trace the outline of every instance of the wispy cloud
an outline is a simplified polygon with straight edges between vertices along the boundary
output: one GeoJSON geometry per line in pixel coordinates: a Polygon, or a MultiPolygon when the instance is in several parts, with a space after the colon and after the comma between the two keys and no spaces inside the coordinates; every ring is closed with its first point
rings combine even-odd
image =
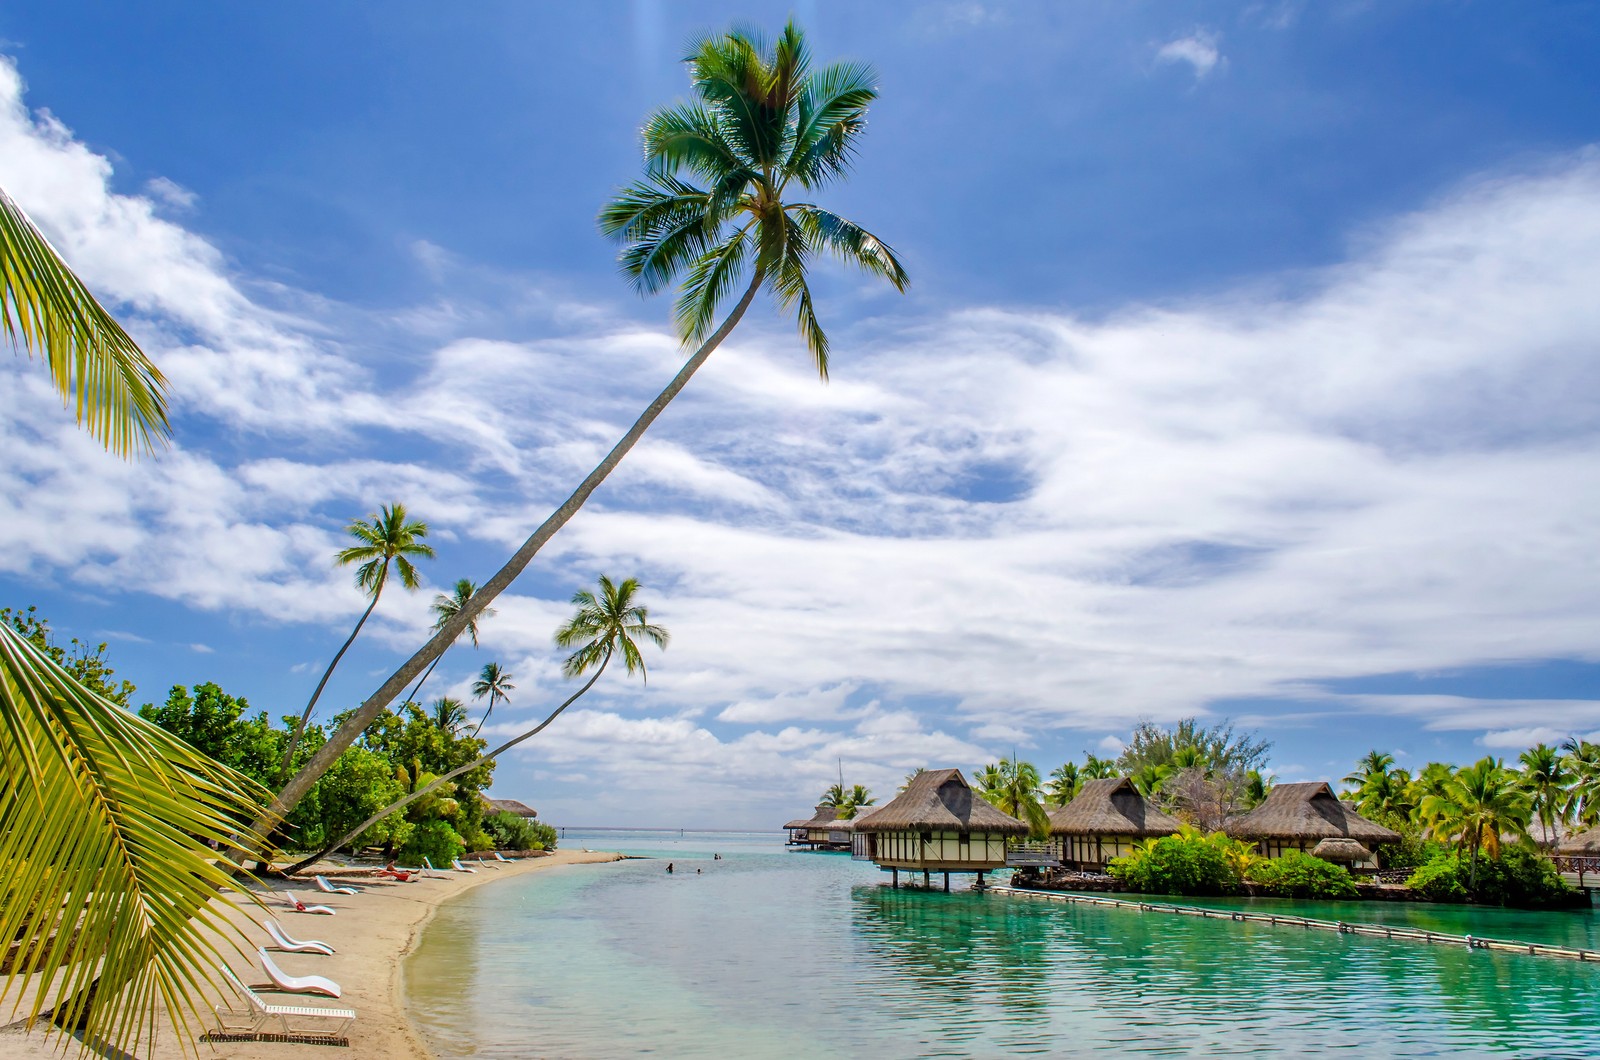
{"type": "Polygon", "coordinates": [[[1196,81],[1204,80],[1226,62],[1218,47],[1220,36],[1213,31],[1201,29],[1189,35],[1172,40],[1160,46],[1156,54],[1156,62],[1163,64],[1181,63],[1190,65],[1196,81]]]}

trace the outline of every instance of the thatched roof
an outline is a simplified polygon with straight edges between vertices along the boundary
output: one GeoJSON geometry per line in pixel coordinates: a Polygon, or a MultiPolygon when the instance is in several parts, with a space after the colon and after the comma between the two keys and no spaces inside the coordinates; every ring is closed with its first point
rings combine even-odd
{"type": "Polygon", "coordinates": [[[1373,856],[1371,851],[1354,839],[1342,838],[1328,838],[1320,841],[1310,853],[1314,857],[1332,862],[1346,863],[1370,861],[1373,856]]]}
{"type": "Polygon", "coordinates": [[[1069,804],[1049,812],[1050,834],[1055,835],[1098,835],[1147,837],[1172,835],[1180,830],[1181,822],[1149,804],[1126,777],[1088,780],[1069,804]]]}
{"type": "Polygon", "coordinates": [[[828,804],[820,804],[815,807],[813,816],[808,819],[797,819],[787,823],[783,827],[787,829],[827,829],[838,830],[844,822],[839,815],[843,812],[841,808],[828,804]]]}
{"type": "Polygon", "coordinates": [[[912,778],[905,791],[883,806],[854,820],[854,831],[863,833],[905,831],[983,832],[1025,836],[1029,830],[1027,825],[1001,812],[972,791],[959,769],[927,770],[912,778]]]}
{"type": "Polygon", "coordinates": [[[1575,856],[1595,856],[1600,855],[1600,825],[1589,830],[1570,835],[1560,842],[1557,852],[1562,855],[1575,856]]]}
{"type": "Polygon", "coordinates": [[[505,799],[493,799],[485,797],[483,799],[488,813],[509,812],[525,818],[536,818],[538,815],[536,810],[517,800],[505,799]]]}
{"type": "Polygon", "coordinates": [[[1226,823],[1224,829],[1229,835],[1251,839],[1298,839],[1347,838],[1366,843],[1398,842],[1400,835],[1362,817],[1351,807],[1339,801],[1326,782],[1281,783],[1273,787],[1264,802],[1253,810],[1226,823]]]}

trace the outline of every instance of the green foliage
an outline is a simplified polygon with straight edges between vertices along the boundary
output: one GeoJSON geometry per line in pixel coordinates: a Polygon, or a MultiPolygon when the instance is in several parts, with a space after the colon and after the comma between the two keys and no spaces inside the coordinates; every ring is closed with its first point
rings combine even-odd
{"type": "Polygon", "coordinates": [[[1256,859],[1246,871],[1246,878],[1259,885],[1268,894],[1275,897],[1321,899],[1355,898],[1357,893],[1353,880],[1345,868],[1296,850],[1289,850],[1279,857],[1256,859]]]}
{"type": "Polygon", "coordinates": [[[1224,721],[1210,727],[1201,726],[1197,719],[1192,717],[1181,720],[1169,729],[1148,721],[1140,722],[1135,728],[1129,742],[1115,763],[1120,775],[1134,775],[1149,767],[1191,768],[1202,765],[1208,772],[1244,774],[1264,767],[1272,745],[1249,734],[1236,733],[1231,723],[1224,721]]]}
{"type": "MultiPolygon", "coordinates": [[[[318,783],[319,794],[318,834],[313,838],[307,835],[305,845],[313,847],[337,838],[402,795],[404,791],[389,760],[358,746],[353,746],[345,751],[318,783]]],[[[404,845],[414,826],[400,814],[393,814],[365,830],[350,846],[357,848],[372,845],[404,845]]]]}
{"type": "Polygon", "coordinates": [[[483,826],[491,838],[494,849],[509,850],[519,850],[542,849],[538,823],[510,812],[502,811],[484,817],[483,826]]]}
{"type": "Polygon", "coordinates": [[[8,625],[22,637],[60,666],[80,685],[125,709],[137,687],[127,680],[115,681],[113,669],[105,662],[107,644],[103,642],[93,647],[75,637],[70,640],[70,647],[65,648],[55,643],[50,630],[48,620],[38,617],[36,607],[30,605],[26,610],[0,609],[0,621],[8,625]]]}
{"type": "Polygon", "coordinates": [[[1516,847],[1506,849],[1499,860],[1480,858],[1476,867],[1476,886],[1470,856],[1449,852],[1439,854],[1418,869],[1407,881],[1406,885],[1430,901],[1455,903],[1473,901],[1482,904],[1534,909],[1563,906],[1572,901],[1575,893],[1561,878],[1550,861],[1533,850],[1516,847]]]}
{"type": "Polygon", "coordinates": [[[980,768],[975,776],[976,785],[982,797],[1003,812],[1029,825],[1031,838],[1042,839],[1049,835],[1048,815],[1041,801],[1044,790],[1038,770],[1032,763],[1004,757],[999,761],[980,768]]]}
{"type": "Polygon", "coordinates": [[[416,825],[400,850],[399,859],[410,865],[420,864],[423,858],[428,858],[435,866],[446,865],[466,852],[466,845],[458,833],[445,821],[433,818],[416,825]]]}
{"type": "Polygon", "coordinates": [[[1113,859],[1107,870],[1128,890],[1141,893],[1187,895],[1222,895],[1237,892],[1240,880],[1234,840],[1221,833],[1202,835],[1191,828],[1179,834],[1145,841],[1129,856],[1113,859]]]}
{"type": "Polygon", "coordinates": [[[265,711],[250,719],[243,716],[250,707],[246,699],[232,697],[214,683],[207,682],[193,687],[192,692],[180,685],[173,686],[165,703],[160,708],[148,703],[139,709],[140,716],[182,739],[197,750],[241,772],[262,784],[269,784],[274,777],[277,763],[282,753],[284,732],[273,729],[265,711]]]}
{"type": "Polygon", "coordinates": [[[1401,836],[1399,842],[1382,845],[1379,851],[1380,865],[1385,869],[1416,868],[1422,866],[1433,858],[1448,851],[1448,846],[1428,837],[1424,829],[1411,816],[1398,812],[1391,811],[1374,814],[1369,818],[1377,824],[1389,828],[1401,836]]]}

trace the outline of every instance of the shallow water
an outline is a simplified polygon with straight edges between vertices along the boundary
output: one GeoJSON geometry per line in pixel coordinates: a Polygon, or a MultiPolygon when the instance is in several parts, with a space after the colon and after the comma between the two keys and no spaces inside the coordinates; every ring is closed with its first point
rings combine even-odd
{"type": "MultiPolygon", "coordinates": [[[[976,894],[888,889],[887,875],[843,855],[786,852],[779,836],[568,832],[563,846],[645,853],[658,860],[555,869],[469,892],[441,909],[405,968],[412,1015],[441,1057],[739,1056],[744,1057],[954,1057],[1078,1053],[1203,1056],[1253,1054],[1592,1056],[1600,1052],[1600,965],[1273,927],[976,894]]],[[[1519,913],[1396,903],[1238,903],[1309,916],[1386,923],[1600,949],[1600,912],[1519,913]]]]}

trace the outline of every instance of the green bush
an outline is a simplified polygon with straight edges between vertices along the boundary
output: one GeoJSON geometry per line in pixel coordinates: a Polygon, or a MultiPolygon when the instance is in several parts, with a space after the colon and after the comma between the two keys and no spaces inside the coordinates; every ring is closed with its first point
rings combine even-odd
{"type": "Polygon", "coordinates": [[[1535,851],[1514,847],[1504,850],[1498,861],[1480,854],[1477,865],[1476,883],[1473,887],[1471,858],[1453,853],[1440,854],[1427,862],[1407,881],[1407,885],[1429,901],[1446,902],[1473,902],[1521,908],[1541,908],[1563,906],[1571,901],[1575,893],[1561,878],[1550,861],[1535,851]]]}
{"type": "Polygon", "coordinates": [[[1246,872],[1246,878],[1260,885],[1263,892],[1276,897],[1322,899],[1356,898],[1357,892],[1353,881],[1345,868],[1296,850],[1289,850],[1279,857],[1254,861],[1246,872]]]}
{"type": "Polygon", "coordinates": [[[1385,869],[1418,868],[1440,854],[1448,853],[1450,847],[1424,836],[1422,827],[1405,814],[1390,812],[1373,815],[1372,819],[1377,823],[1394,831],[1402,838],[1397,842],[1383,845],[1379,851],[1380,866],[1385,869]]]}
{"type": "Polygon", "coordinates": [[[537,820],[527,819],[512,813],[503,811],[485,817],[483,823],[484,827],[493,841],[494,848],[504,850],[554,850],[557,842],[557,834],[554,828],[537,820]]]}
{"type": "Polygon", "coordinates": [[[1219,832],[1206,837],[1187,828],[1183,833],[1146,841],[1129,856],[1113,859],[1107,869],[1127,890],[1142,893],[1188,895],[1222,895],[1238,891],[1239,876],[1233,860],[1227,856],[1233,842],[1219,832]]]}
{"type": "Polygon", "coordinates": [[[417,823],[401,850],[399,858],[405,864],[418,865],[425,856],[436,866],[448,865],[451,860],[460,857],[466,850],[466,844],[450,825],[442,820],[435,819],[417,823]]]}

